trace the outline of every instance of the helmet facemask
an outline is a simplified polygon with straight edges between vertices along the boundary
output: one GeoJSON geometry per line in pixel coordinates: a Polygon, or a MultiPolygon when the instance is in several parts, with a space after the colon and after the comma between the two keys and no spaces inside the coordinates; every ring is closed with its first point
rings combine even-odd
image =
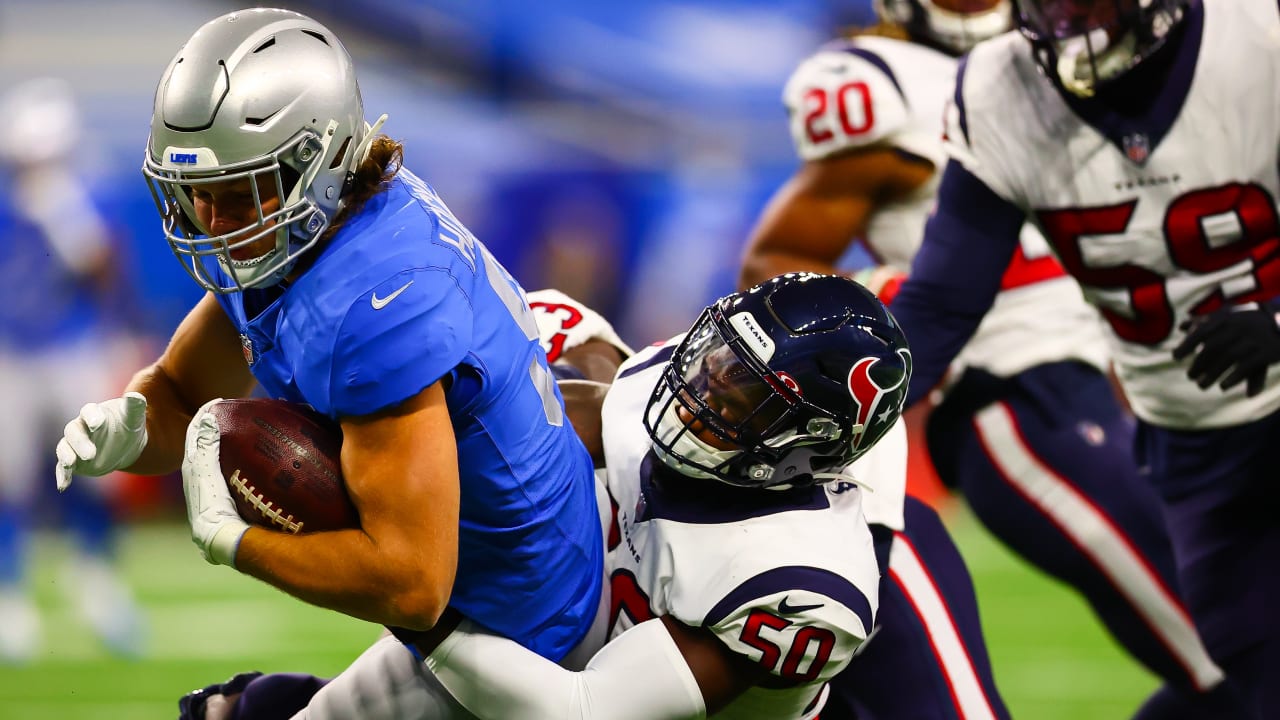
{"type": "Polygon", "coordinates": [[[328,216],[302,193],[325,154],[325,143],[306,129],[264,159],[224,166],[202,167],[201,156],[213,153],[167,148],[162,163],[155,163],[148,153],[143,170],[160,213],[166,240],[189,274],[204,287],[215,292],[230,292],[275,284],[287,275],[300,255],[313,247],[330,224],[328,216]],[[192,197],[203,186],[248,180],[257,214],[252,223],[232,232],[214,235],[198,221],[192,197]],[[254,258],[235,259],[232,254],[274,234],[274,247],[254,258]],[[264,207],[280,197],[278,208],[269,211],[264,207]]]}
{"type": "Polygon", "coordinates": [[[838,465],[846,447],[852,452],[851,432],[841,432],[844,421],[803,400],[786,382],[786,377],[773,372],[740,340],[717,307],[707,308],[673,355],[650,399],[643,419],[657,454],[664,463],[685,475],[713,479],[741,487],[782,489],[814,482],[813,475],[838,465]]]}
{"type": "Polygon", "coordinates": [[[1079,97],[1091,97],[1102,86],[1122,76],[1162,47],[1173,29],[1184,15],[1184,0],[1119,0],[1088,2],[1080,0],[1019,0],[1019,24],[1023,34],[1031,40],[1040,66],[1066,90],[1079,97]]]}

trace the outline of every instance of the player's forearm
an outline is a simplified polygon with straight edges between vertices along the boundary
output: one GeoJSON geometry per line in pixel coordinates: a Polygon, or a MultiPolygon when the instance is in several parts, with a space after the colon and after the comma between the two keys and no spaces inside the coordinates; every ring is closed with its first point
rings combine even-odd
{"type": "Polygon", "coordinates": [[[164,352],[156,362],[136,374],[127,389],[138,392],[147,398],[147,420],[148,442],[139,458],[128,470],[143,474],[163,474],[177,470],[182,459],[188,425],[195,412],[207,402],[216,398],[233,398],[247,396],[256,383],[244,360],[238,333],[212,294],[206,294],[188,314],[176,330],[164,352]]]}
{"type": "Polygon", "coordinates": [[[413,545],[391,540],[380,541],[361,529],[293,535],[251,527],[242,538],[235,557],[236,568],[306,602],[375,623],[420,631],[432,628],[444,611],[451,595],[456,568],[456,543],[451,550],[434,545],[428,535],[413,545]]]}
{"type": "Polygon", "coordinates": [[[137,372],[125,390],[141,393],[147,400],[147,442],[138,458],[132,465],[125,469],[130,472],[145,475],[160,475],[176,471],[181,464],[187,428],[192,418],[195,408],[188,408],[181,399],[175,385],[157,363],[137,372]]]}
{"type": "Polygon", "coordinates": [[[564,669],[508,639],[494,635],[466,621],[426,658],[427,665],[450,693],[472,713],[483,720],[539,720],[543,718],[562,718],[566,720],[674,720],[705,717],[705,708],[698,685],[683,657],[660,620],[651,620],[628,631],[602,649],[581,673],[564,669]]]}

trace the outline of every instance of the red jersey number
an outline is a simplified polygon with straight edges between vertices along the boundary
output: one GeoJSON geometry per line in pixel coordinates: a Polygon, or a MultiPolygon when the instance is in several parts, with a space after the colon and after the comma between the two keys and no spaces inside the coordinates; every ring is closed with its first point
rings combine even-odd
{"type": "Polygon", "coordinates": [[[634,626],[656,617],[651,610],[649,598],[640,586],[636,577],[628,570],[617,570],[610,577],[611,595],[610,628],[615,628],[622,613],[626,614],[634,626]]]}
{"type": "Polygon", "coordinates": [[[814,679],[828,662],[836,640],[834,633],[824,628],[805,626],[796,631],[784,656],[782,647],[767,637],[777,635],[792,625],[792,621],[762,610],[753,610],[748,617],[739,638],[741,642],[762,652],[759,664],[772,672],[776,670],[780,677],[798,683],[805,683],[814,679]],[[814,657],[802,670],[802,665],[811,645],[816,647],[814,657]]]}
{"type": "MultiPolygon", "coordinates": [[[[1254,287],[1227,296],[1219,285],[1190,311],[1194,315],[1211,312],[1227,302],[1240,303],[1271,298],[1280,293],[1280,224],[1272,197],[1259,185],[1233,183],[1220,187],[1191,191],[1173,200],[1166,211],[1163,228],[1167,252],[1174,265],[1191,273],[1210,274],[1246,261],[1250,263],[1254,287]],[[1239,231],[1227,240],[1212,243],[1205,226],[1218,222],[1231,222],[1239,231]]],[[[1100,267],[1087,264],[1081,244],[1082,236],[1125,233],[1138,201],[1134,200],[1111,206],[1037,211],[1040,223],[1066,270],[1083,285],[1101,289],[1126,289],[1131,310],[1127,314],[1104,308],[1099,308],[1119,338],[1136,344],[1155,345],[1167,340],[1174,328],[1174,315],[1164,275],[1129,262],[1100,267]]]]}
{"type": "Polygon", "coordinates": [[[820,87],[811,88],[804,95],[808,110],[805,119],[805,130],[810,143],[821,144],[834,138],[834,126],[828,111],[834,106],[839,127],[846,136],[861,135],[871,130],[875,120],[870,91],[865,82],[856,81],[843,84],[833,91],[820,87]]]}

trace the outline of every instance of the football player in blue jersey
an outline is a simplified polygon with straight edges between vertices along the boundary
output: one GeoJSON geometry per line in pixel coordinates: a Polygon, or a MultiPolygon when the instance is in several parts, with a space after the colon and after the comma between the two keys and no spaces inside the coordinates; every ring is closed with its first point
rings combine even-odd
{"type": "Polygon", "coordinates": [[[602,521],[609,524],[612,642],[580,673],[566,672],[510,642],[468,625],[428,652],[428,667],[407,661],[387,639],[370,649],[360,663],[329,683],[306,675],[246,673],[182,698],[183,720],[208,720],[234,708],[239,720],[265,720],[288,698],[317,694],[301,718],[428,718],[452,700],[483,718],[677,718],[713,716],[764,718],[863,717],[953,718],[958,706],[966,717],[1008,717],[990,679],[972,589],[963,562],[936,515],[924,504],[907,502],[904,533],[874,522],[866,545],[867,503],[858,483],[892,495],[905,483],[905,433],[897,422],[908,355],[905,340],[875,297],[846,278],[793,273],[713,303],[688,333],[632,354],[597,313],[556,291],[530,293],[543,344],[574,416],[596,419],[574,425],[587,445],[608,448],[600,499],[602,521]],[[885,566],[914,588],[923,613],[943,620],[940,647],[951,682],[938,694],[903,676],[916,668],[917,644],[902,642],[876,618],[870,650],[861,653],[871,614],[855,619],[860,595],[874,611],[878,571],[885,566]],[[836,426],[858,428],[853,449],[828,444],[808,432],[833,433],[836,426]],[[765,444],[745,450],[747,432],[765,444]],[[772,455],[773,473],[760,460],[772,455]]]}
{"type": "MultiPolygon", "coordinates": [[[[429,718],[434,695],[445,691],[479,718],[598,718],[643,720],[712,717],[815,719],[829,696],[828,682],[847,666],[873,627],[879,581],[877,549],[863,514],[863,483],[874,487],[899,483],[885,473],[905,473],[905,436],[897,420],[911,365],[906,340],[875,296],[847,278],[795,273],[721,299],[705,310],[687,333],[646,348],[623,361],[603,398],[595,397],[607,460],[600,509],[609,526],[606,565],[611,577],[610,643],[580,672],[568,671],[473,623],[465,622],[414,667],[403,664],[403,655],[383,654],[387,672],[359,677],[349,672],[328,684],[300,717],[429,718]],[[337,696],[350,699],[340,713],[337,696]]],[[[607,332],[593,333],[577,320],[594,314],[567,298],[538,294],[542,338],[569,378],[622,360],[607,332]],[[590,342],[604,339],[600,352],[590,352],[590,342]]],[[[184,699],[184,718],[199,718],[196,705],[220,707],[239,692],[236,718],[258,720],[280,694],[316,686],[306,676],[242,676],[184,699]]]]}
{"type": "Polygon", "coordinates": [[[159,360],[136,374],[123,397],[87,405],[67,426],[57,449],[57,482],[64,489],[73,474],[98,475],[123,467],[142,474],[182,468],[193,539],[209,562],[228,565],[310,603],[391,627],[419,632],[435,629],[447,606],[552,661],[571,662],[571,651],[584,647],[602,599],[602,545],[590,456],[572,429],[538,341],[537,328],[520,286],[452,214],[431,187],[401,166],[402,147],[367,124],[352,61],[337,36],[310,18],[280,9],[253,9],[226,14],[203,25],[179,51],[159,81],[144,166],[170,247],[193,279],[209,291],[179,326],[159,360]],[[237,515],[218,466],[218,428],[207,408],[219,399],[247,396],[257,384],[270,397],[305,403],[341,423],[341,466],[361,527],[295,536],[248,525],[237,515]]]}
{"type": "MultiPolygon", "coordinates": [[[[1135,446],[1145,477],[1152,484],[1171,539],[1180,592],[1211,656],[1247,699],[1249,709],[1229,716],[1273,717],[1280,702],[1280,566],[1276,436],[1280,429],[1280,334],[1280,255],[1277,251],[1280,125],[1280,45],[1280,7],[1272,0],[1017,0],[1019,33],[1004,35],[975,47],[961,66],[945,125],[948,160],[918,255],[892,306],[919,352],[911,399],[925,395],[993,305],[1004,271],[1017,251],[1019,229],[1029,217],[1100,314],[1118,380],[1137,419],[1135,446]]],[[[1034,398],[1051,406],[1077,401],[1078,389],[1066,387],[1034,398]]],[[[1166,704],[1169,716],[1221,717],[1204,709],[1166,704]]],[[[1197,685],[1209,687],[1214,676],[1195,674],[1197,685]]]]}

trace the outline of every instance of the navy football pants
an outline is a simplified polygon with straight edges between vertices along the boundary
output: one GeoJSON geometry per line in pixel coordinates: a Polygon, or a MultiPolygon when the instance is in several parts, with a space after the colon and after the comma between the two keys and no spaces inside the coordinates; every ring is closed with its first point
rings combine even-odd
{"type": "Polygon", "coordinates": [[[1208,648],[1244,696],[1256,718],[1275,717],[1280,705],[1280,429],[1280,411],[1255,422],[1232,427],[1194,431],[1177,431],[1140,424],[1138,436],[1139,455],[1151,466],[1151,476],[1164,501],[1181,583],[1189,606],[1208,648]]]}
{"type": "MultiPolygon", "coordinates": [[[[978,519],[1003,543],[1032,564],[1078,590],[1116,640],[1136,659],[1167,682],[1162,694],[1182,697],[1175,702],[1152,701],[1138,718],[1184,717],[1174,706],[1195,706],[1207,702],[1203,694],[1221,684],[1222,671],[1213,663],[1198,636],[1182,600],[1171,543],[1158,495],[1149,477],[1139,472],[1134,450],[1135,423],[1130,415],[1121,407],[1107,378],[1093,367],[1075,361],[1040,365],[1011,378],[1001,378],[971,368],[930,417],[926,433],[931,457],[943,481],[961,491],[978,519]]],[[[1196,717],[1214,717],[1211,712],[1198,708],[1196,717]]]]}
{"type": "Polygon", "coordinates": [[[879,608],[873,637],[847,669],[830,682],[831,694],[819,717],[823,720],[1005,720],[1010,716],[995,686],[983,638],[973,586],[964,562],[937,514],[926,504],[908,495],[905,510],[905,531],[897,533],[880,526],[872,526],[881,568],[888,566],[881,579],[879,608]]]}

